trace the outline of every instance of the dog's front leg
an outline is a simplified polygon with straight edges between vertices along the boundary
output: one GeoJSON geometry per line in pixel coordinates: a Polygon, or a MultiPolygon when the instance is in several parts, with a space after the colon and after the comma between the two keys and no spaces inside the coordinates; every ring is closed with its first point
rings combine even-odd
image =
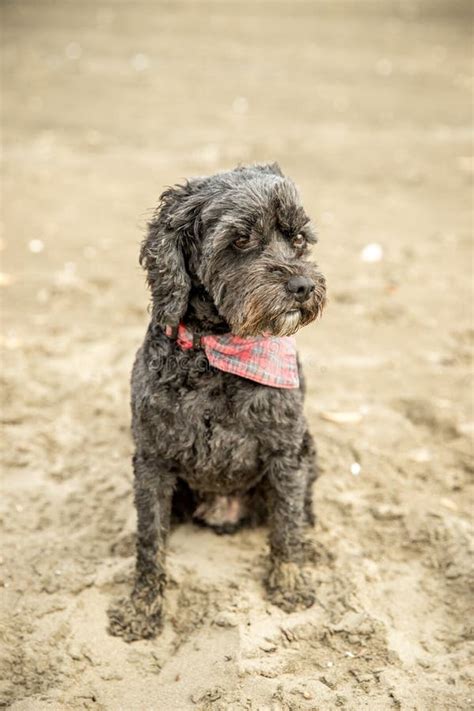
{"type": "Polygon", "coordinates": [[[272,602],[288,612],[310,606],[315,602],[314,586],[309,569],[305,567],[305,540],[304,536],[305,514],[305,503],[307,487],[307,475],[304,468],[293,468],[281,458],[272,460],[269,465],[267,474],[270,521],[270,570],[266,582],[267,591],[272,602]]]}
{"type": "Polygon", "coordinates": [[[135,581],[131,599],[121,601],[117,607],[109,611],[110,623],[110,630],[113,634],[122,636],[128,641],[155,637],[161,627],[161,619],[163,596],[166,583],[165,560],[165,547],[170,524],[170,518],[175,476],[153,458],[146,457],[137,452],[134,457],[135,489],[135,502],[138,520],[135,581]]]}

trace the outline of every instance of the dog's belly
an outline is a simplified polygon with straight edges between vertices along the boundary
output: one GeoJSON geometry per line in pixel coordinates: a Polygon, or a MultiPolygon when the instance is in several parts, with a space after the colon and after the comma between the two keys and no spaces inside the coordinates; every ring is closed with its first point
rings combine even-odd
{"type": "Polygon", "coordinates": [[[256,484],[263,474],[259,465],[259,442],[249,434],[242,431],[224,428],[220,425],[207,422],[203,429],[199,428],[195,435],[192,447],[183,453],[181,475],[193,490],[202,493],[212,493],[226,495],[244,492],[256,484]]]}

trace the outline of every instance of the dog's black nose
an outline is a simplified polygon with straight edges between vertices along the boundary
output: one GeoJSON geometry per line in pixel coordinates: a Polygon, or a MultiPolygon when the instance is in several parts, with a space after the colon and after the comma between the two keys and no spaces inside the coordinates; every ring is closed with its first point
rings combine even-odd
{"type": "Polygon", "coordinates": [[[297,301],[302,302],[306,301],[315,288],[315,284],[310,278],[302,276],[293,276],[288,281],[286,285],[289,292],[294,295],[297,301]]]}

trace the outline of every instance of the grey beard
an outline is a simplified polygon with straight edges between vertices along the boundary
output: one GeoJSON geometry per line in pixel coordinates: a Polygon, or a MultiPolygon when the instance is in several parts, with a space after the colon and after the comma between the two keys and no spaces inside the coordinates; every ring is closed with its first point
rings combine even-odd
{"type": "Polygon", "coordinates": [[[295,334],[301,325],[301,311],[296,311],[294,312],[287,312],[282,314],[276,318],[272,325],[272,333],[277,336],[287,336],[295,334]]]}

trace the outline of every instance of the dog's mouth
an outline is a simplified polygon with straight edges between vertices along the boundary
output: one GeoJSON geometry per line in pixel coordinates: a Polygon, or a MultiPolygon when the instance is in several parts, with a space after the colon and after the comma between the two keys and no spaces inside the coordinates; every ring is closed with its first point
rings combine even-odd
{"type": "Polygon", "coordinates": [[[310,304],[302,304],[298,307],[293,307],[284,311],[272,319],[272,333],[276,336],[288,336],[293,335],[301,328],[313,321],[321,317],[325,302],[325,292],[322,291],[319,298],[310,304]]]}
{"type": "Polygon", "coordinates": [[[302,320],[302,313],[300,308],[294,308],[284,312],[275,319],[273,324],[272,331],[275,336],[291,336],[299,330],[302,320]]]}
{"type": "Polygon", "coordinates": [[[291,298],[286,289],[282,289],[282,285],[279,280],[269,284],[260,283],[254,286],[250,293],[245,294],[246,298],[240,300],[238,312],[232,311],[229,303],[229,310],[226,315],[227,302],[222,304],[222,312],[231,327],[233,333],[241,337],[254,337],[263,335],[282,336],[290,336],[295,334],[298,330],[321,317],[326,298],[324,277],[317,273],[313,277],[315,285],[309,297],[301,301],[295,298],[291,298]]]}

